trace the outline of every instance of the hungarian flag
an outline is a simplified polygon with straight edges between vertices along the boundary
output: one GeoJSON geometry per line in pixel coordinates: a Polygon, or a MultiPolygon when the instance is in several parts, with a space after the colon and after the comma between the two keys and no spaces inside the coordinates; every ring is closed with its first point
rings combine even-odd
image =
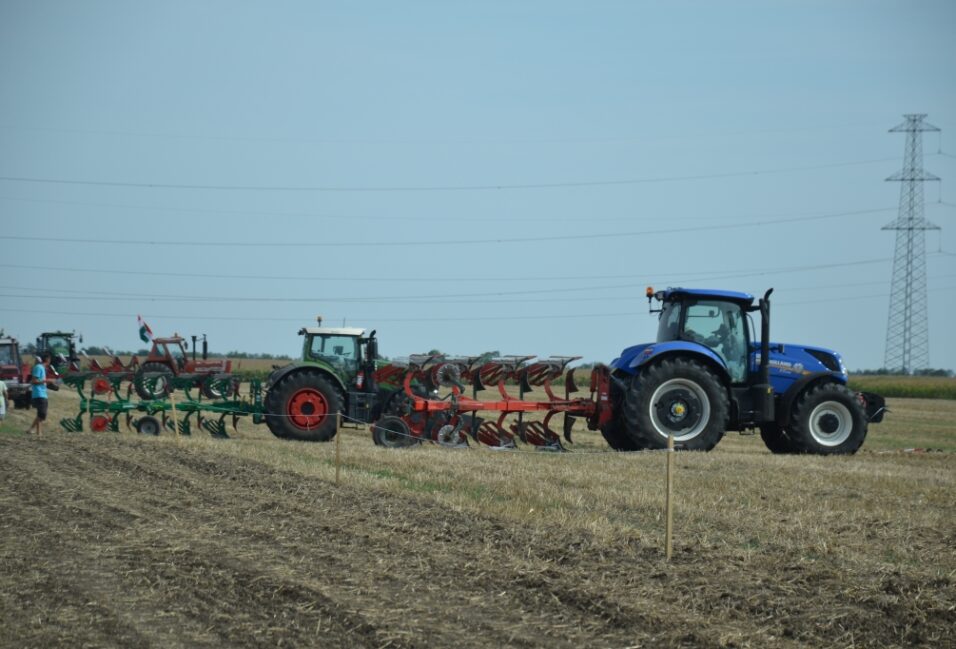
{"type": "Polygon", "coordinates": [[[139,327],[139,335],[141,339],[144,343],[148,343],[152,340],[153,336],[152,330],[138,314],[137,319],[139,327]]]}

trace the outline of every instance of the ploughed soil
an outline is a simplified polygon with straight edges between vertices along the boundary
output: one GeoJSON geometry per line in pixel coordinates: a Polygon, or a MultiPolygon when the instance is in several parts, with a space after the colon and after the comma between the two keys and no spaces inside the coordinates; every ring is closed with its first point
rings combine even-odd
{"type": "Polygon", "coordinates": [[[136,437],[49,434],[43,438],[0,436],[0,647],[600,647],[953,646],[956,629],[953,575],[917,583],[905,574],[849,574],[792,557],[719,556],[685,547],[666,565],[659,550],[635,543],[609,547],[584,531],[515,525],[446,508],[424,497],[403,499],[381,492],[280,471],[255,461],[227,458],[203,448],[149,442],[136,437]]]}

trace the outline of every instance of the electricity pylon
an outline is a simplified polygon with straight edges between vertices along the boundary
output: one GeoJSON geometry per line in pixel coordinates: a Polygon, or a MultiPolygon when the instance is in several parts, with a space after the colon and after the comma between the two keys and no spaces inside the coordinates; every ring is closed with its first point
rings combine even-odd
{"type": "Polygon", "coordinates": [[[910,373],[914,370],[929,367],[928,307],[926,274],[925,231],[941,229],[924,218],[923,181],[940,181],[940,178],[923,170],[922,132],[941,130],[923,121],[927,114],[906,114],[904,122],[888,131],[907,133],[902,170],[885,180],[902,182],[898,217],[881,229],[897,231],[886,341],[884,368],[910,373]]]}

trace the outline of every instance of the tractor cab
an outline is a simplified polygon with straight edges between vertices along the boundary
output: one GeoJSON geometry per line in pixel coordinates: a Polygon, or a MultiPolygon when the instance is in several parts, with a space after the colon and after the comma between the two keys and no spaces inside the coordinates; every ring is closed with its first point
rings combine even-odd
{"type": "MultiPolygon", "coordinates": [[[[50,352],[53,368],[59,373],[70,370],[78,370],[80,361],[77,351],[75,332],[54,331],[41,333],[36,342],[37,353],[50,352]]],[[[79,342],[82,343],[82,334],[79,338],[79,342]]]]}
{"type": "Polygon", "coordinates": [[[319,326],[304,328],[298,332],[304,337],[302,358],[304,362],[327,366],[340,382],[350,390],[371,391],[370,381],[366,381],[366,376],[370,377],[374,371],[374,361],[377,356],[377,342],[374,330],[367,338],[364,329],[347,327],[336,328],[319,326]]]}
{"type": "Polygon", "coordinates": [[[685,341],[702,345],[710,350],[724,362],[732,383],[737,384],[747,382],[751,353],[750,336],[746,314],[752,309],[753,296],[735,292],[700,290],[669,289],[653,295],[662,302],[657,339],[658,343],[685,341]]]}
{"type": "Polygon", "coordinates": [[[174,373],[178,373],[184,370],[187,358],[186,340],[177,334],[173,336],[165,338],[154,338],[152,347],[146,359],[146,362],[160,363],[169,367],[174,373]]]}
{"type": "Polygon", "coordinates": [[[9,400],[18,408],[28,408],[30,403],[31,389],[28,365],[22,360],[18,341],[14,338],[5,336],[4,332],[0,329],[0,379],[6,384],[9,400]]]}
{"type": "Polygon", "coordinates": [[[307,330],[303,358],[316,361],[323,361],[332,365],[347,375],[354,375],[358,370],[361,357],[361,347],[359,341],[364,333],[364,329],[346,328],[317,328],[307,330]]]}

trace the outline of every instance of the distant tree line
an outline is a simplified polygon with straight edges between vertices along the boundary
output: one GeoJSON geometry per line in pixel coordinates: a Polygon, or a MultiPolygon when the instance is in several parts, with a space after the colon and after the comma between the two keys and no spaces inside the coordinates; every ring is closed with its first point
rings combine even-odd
{"type": "MultiPolygon", "coordinates": [[[[242,352],[233,350],[225,354],[210,352],[208,358],[221,358],[240,359],[291,360],[290,355],[277,355],[266,353],[256,353],[242,352]]],[[[134,351],[124,350],[108,350],[104,347],[92,346],[88,346],[84,348],[87,354],[93,356],[105,356],[111,353],[122,356],[129,356],[136,355],[142,357],[148,355],[150,350],[145,348],[134,351]]],[[[35,346],[31,344],[24,349],[29,353],[35,352],[35,346]]],[[[191,357],[192,351],[186,353],[191,357]]],[[[197,358],[201,352],[197,351],[197,358]]]]}

